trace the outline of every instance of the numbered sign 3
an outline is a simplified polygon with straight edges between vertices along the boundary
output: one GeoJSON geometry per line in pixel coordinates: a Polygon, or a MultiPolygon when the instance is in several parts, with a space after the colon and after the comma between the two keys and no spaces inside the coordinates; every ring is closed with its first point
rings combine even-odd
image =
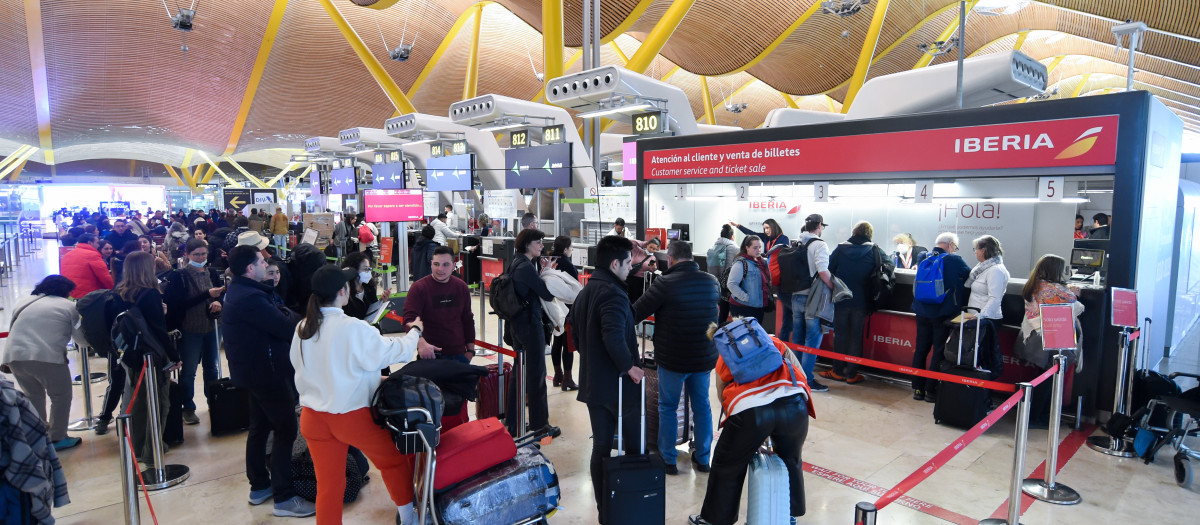
{"type": "Polygon", "coordinates": [[[829,202],[829,182],[814,182],[813,198],[815,202],[829,202]]]}

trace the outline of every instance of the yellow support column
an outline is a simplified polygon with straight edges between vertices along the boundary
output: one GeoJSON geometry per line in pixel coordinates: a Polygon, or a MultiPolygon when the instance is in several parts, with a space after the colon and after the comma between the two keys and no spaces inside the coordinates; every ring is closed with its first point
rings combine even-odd
{"type": "Polygon", "coordinates": [[[471,36],[470,49],[464,82],[462,100],[468,100],[476,97],[478,81],[479,53],[479,45],[483,8],[483,4],[477,4],[474,8],[474,25],[473,32],[471,36]]]}
{"type": "MultiPolygon", "coordinates": [[[[250,173],[242,167],[235,161],[231,158],[227,157],[224,160],[228,162],[236,169],[240,172],[249,180],[258,187],[264,189],[269,187],[259,179],[250,173]]],[[[201,153],[207,161],[208,157],[201,152],[201,153]]]]}
{"type": "MultiPolygon", "coordinates": [[[[664,46],[679,24],[695,2],[695,0],[674,0],[674,1],[651,31],[647,35],[638,49],[629,60],[626,68],[637,73],[644,73],[664,46]]],[[[881,0],[886,4],[887,0],[881,0]]]]}
{"type": "Polygon", "coordinates": [[[199,180],[199,184],[208,184],[215,172],[215,168],[213,166],[209,166],[203,178],[199,180]]]}
{"type": "Polygon", "coordinates": [[[34,147],[30,147],[0,172],[0,180],[2,180],[15,171],[14,179],[18,175],[23,168],[28,158],[34,154],[40,148],[34,147]]]}
{"type": "Polygon", "coordinates": [[[331,0],[319,0],[330,18],[360,59],[365,67],[382,89],[395,108],[403,114],[413,113],[417,111],[403,91],[396,84],[378,60],[370,51],[345,18],[331,0]]]}
{"type": "Polygon", "coordinates": [[[1090,79],[1091,73],[1084,73],[1079,82],[1073,91],[1069,98],[1076,98],[1082,93],[1084,88],[1090,79]]]}
{"type": "Polygon", "coordinates": [[[564,72],[563,61],[563,0],[542,0],[543,55],[544,62],[543,71],[543,94],[548,81],[562,76],[564,72]]]}
{"type": "Polygon", "coordinates": [[[875,8],[871,23],[859,55],[855,70],[851,78],[847,96],[843,104],[843,114],[848,111],[857,93],[864,83],[870,66],[889,4],[891,0],[879,0],[875,8]]]}
{"type": "Polygon", "coordinates": [[[780,91],[780,94],[784,100],[788,108],[795,109],[800,109],[792,96],[784,92],[780,91]]]}
{"type": "MultiPolygon", "coordinates": [[[[958,29],[958,16],[954,16],[952,20],[941,34],[937,37],[936,41],[947,41],[955,34],[958,29]]],[[[919,69],[928,66],[934,58],[931,54],[924,54],[912,69],[919,69]]],[[[967,3],[966,9],[968,13],[973,9],[978,0],[972,0],[967,3]]],[[[957,7],[958,3],[956,2],[946,7],[950,8],[957,7]]]]}
{"type": "Polygon", "coordinates": [[[272,187],[285,175],[295,169],[299,165],[296,163],[289,163],[285,168],[281,170],[279,174],[265,183],[268,187],[272,187]]]}
{"type": "Polygon", "coordinates": [[[2,160],[0,160],[0,171],[6,167],[10,164],[14,162],[18,159],[20,155],[26,152],[26,150],[31,147],[27,145],[22,145],[10,154],[2,160]]]}
{"type": "Polygon", "coordinates": [[[44,158],[45,164],[53,166],[55,162],[52,149],[52,140],[50,108],[42,14],[43,9],[41,0],[24,0],[24,9],[27,39],[32,75],[33,100],[38,126],[40,149],[44,150],[44,158]]]}
{"type": "Polygon", "coordinates": [[[259,49],[238,113],[233,125],[228,143],[223,155],[233,154],[239,142],[252,103],[254,99],[280,26],[289,0],[275,0],[274,6],[259,49]]]}
{"type": "Polygon", "coordinates": [[[609,41],[608,45],[617,56],[621,62],[623,66],[628,64],[629,58],[617,44],[614,39],[614,41],[609,41]]]}
{"type": "Polygon", "coordinates": [[[168,164],[163,164],[164,167],[173,178],[177,181],[178,185],[187,187],[189,186],[179,175],[176,171],[174,167],[168,164]]]}
{"type": "Polygon", "coordinates": [[[711,125],[715,125],[715,117],[713,113],[712,106],[711,96],[707,80],[707,76],[700,76],[702,100],[705,113],[704,116],[707,124],[711,125]]]}
{"type": "Polygon", "coordinates": [[[1018,33],[1018,38],[1014,45],[1013,50],[1020,51],[1023,45],[1029,34],[1030,30],[1024,30],[1019,32],[1018,33]]]}

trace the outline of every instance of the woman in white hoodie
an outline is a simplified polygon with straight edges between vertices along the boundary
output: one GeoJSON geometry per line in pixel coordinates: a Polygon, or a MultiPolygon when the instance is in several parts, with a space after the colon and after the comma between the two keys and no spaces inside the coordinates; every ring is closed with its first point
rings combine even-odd
{"type": "Polygon", "coordinates": [[[316,505],[317,524],[341,524],[346,458],[349,445],[358,448],[375,464],[399,513],[397,523],[415,525],[416,519],[413,507],[414,492],[411,458],[398,453],[389,434],[371,419],[370,399],[381,383],[380,369],[414,359],[423,324],[419,318],[410,323],[411,329],[404,337],[384,337],[364,321],[345,315],[342,309],[351,295],[346,275],[334,265],[326,265],[315,272],[312,278],[312,292],[304,318],[299,324],[290,349],[290,359],[295,371],[296,386],[302,408],[300,431],[307,441],[315,466],[318,490],[316,505]]]}

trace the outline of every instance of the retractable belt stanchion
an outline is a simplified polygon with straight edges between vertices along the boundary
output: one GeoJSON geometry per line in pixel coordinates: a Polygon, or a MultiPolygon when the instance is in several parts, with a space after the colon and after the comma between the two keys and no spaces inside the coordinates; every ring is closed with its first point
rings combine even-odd
{"type": "Polygon", "coordinates": [[[860,502],[856,504],[854,518],[854,525],[876,525],[877,510],[874,504],[867,502],[860,502]]]}
{"type": "MultiPolygon", "coordinates": [[[[1135,361],[1131,355],[1137,347],[1130,342],[1131,328],[1125,326],[1121,331],[1121,339],[1122,343],[1116,378],[1112,416],[1127,413],[1128,392],[1131,384],[1129,371],[1130,363],[1135,361]]],[[[1124,458],[1131,458],[1136,456],[1132,444],[1122,437],[1103,435],[1089,437],[1087,441],[1088,447],[1096,451],[1109,455],[1124,458]]]]}
{"type": "MultiPolygon", "coordinates": [[[[478,284],[480,293],[479,296],[479,308],[478,308],[480,319],[480,334],[486,334],[487,326],[487,319],[488,315],[487,308],[487,304],[485,298],[485,289],[482,279],[478,284]]],[[[486,349],[477,347],[475,353],[478,356],[488,356],[494,354],[493,351],[486,349]]]]}
{"type": "Polygon", "coordinates": [[[1055,481],[1058,459],[1058,451],[1062,410],[1061,409],[1063,394],[1066,358],[1060,351],[1053,359],[1058,368],[1054,376],[1049,429],[1044,479],[1029,478],[1024,480],[1022,484],[1022,491],[1039,500],[1051,503],[1065,505],[1072,505],[1080,503],[1082,499],[1079,493],[1066,485],[1059,484],[1055,481]]]}
{"type": "Polygon", "coordinates": [[[1019,525],[1019,521],[1022,503],[1022,488],[1025,452],[1028,439],[1028,428],[1031,405],[1032,384],[1027,382],[1017,383],[1022,393],[1022,397],[1018,406],[1018,412],[1016,424],[1016,444],[1009,495],[1007,515],[1007,519],[991,518],[980,521],[980,525],[1019,525]]]}
{"type": "Polygon", "coordinates": [[[190,471],[187,466],[175,464],[163,465],[162,432],[159,419],[158,395],[160,386],[157,382],[157,369],[151,354],[145,355],[146,376],[145,381],[147,389],[145,393],[149,419],[148,424],[151,430],[151,443],[154,465],[141,472],[146,490],[161,490],[182,483],[190,476],[190,471]]]}
{"type": "Polygon", "coordinates": [[[91,380],[82,380],[91,377],[88,359],[88,348],[80,346],[76,343],[75,348],[79,351],[81,372],[80,376],[83,393],[83,402],[85,413],[85,417],[77,420],[67,427],[69,431],[85,431],[95,428],[95,422],[96,418],[93,417],[92,400],[91,380]]]}
{"type": "Polygon", "coordinates": [[[121,479],[125,524],[130,525],[140,525],[140,510],[138,500],[138,487],[136,465],[129,443],[129,423],[131,416],[127,414],[123,414],[116,417],[116,431],[119,444],[119,449],[121,472],[121,479]]]}

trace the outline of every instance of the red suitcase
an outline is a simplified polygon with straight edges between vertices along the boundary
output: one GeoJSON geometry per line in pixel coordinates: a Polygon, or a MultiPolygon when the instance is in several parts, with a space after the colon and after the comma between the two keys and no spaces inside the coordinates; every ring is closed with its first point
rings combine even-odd
{"type": "Polygon", "coordinates": [[[488,418],[465,423],[441,434],[440,442],[436,450],[436,471],[434,477],[434,490],[441,490],[467,479],[485,470],[515,457],[517,452],[515,443],[503,424],[497,418],[488,418]]]}
{"type": "MultiPolygon", "coordinates": [[[[500,417],[500,408],[499,391],[500,377],[498,365],[494,364],[487,364],[488,375],[482,378],[479,383],[475,411],[477,420],[500,417]]],[[[506,361],[503,366],[504,378],[511,378],[512,365],[506,361]]]]}

